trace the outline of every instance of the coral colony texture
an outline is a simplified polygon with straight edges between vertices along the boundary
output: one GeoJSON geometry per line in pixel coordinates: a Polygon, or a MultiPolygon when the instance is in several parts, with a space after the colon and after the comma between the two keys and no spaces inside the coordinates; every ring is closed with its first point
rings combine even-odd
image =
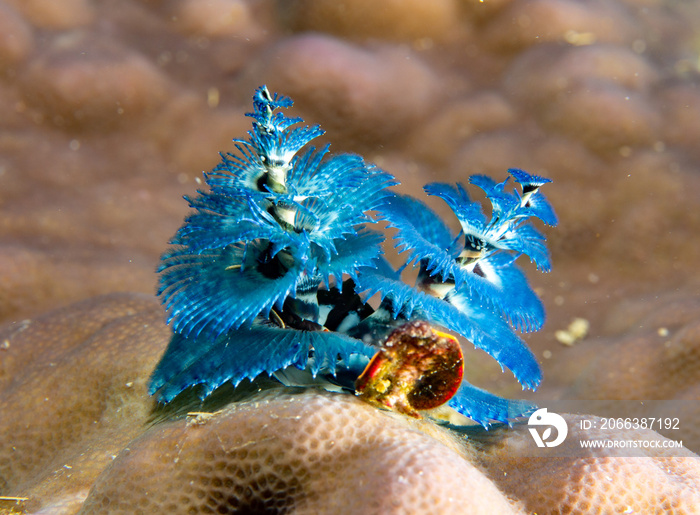
{"type": "MultiPolygon", "coordinates": [[[[698,513],[700,470],[697,455],[679,448],[671,458],[660,449],[650,449],[646,457],[624,458],[610,456],[605,449],[589,449],[577,458],[529,458],[527,426],[488,430],[492,442],[480,448],[427,420],[378,409],[352,395],[312,389],[297,393],[295,389],[274,390],[219,410],[152,423],[153,401],[147,393],[148,377],[172,335],[163,322],[163,309],[151,294],[113,294],[80,302],[24,323],[0,329],[0,340],[8,345],[0,362],[0,413],[13,415],[0,417],[0,496],[0,511],[12,513],[79,514],[189,513],[402,514],[464,513],[469,514],[578,513],[698,513]]],[[[576,438],[598,438],[600,434],[577,433],[578,418],[567,414],[567,421],[576,438]]],[[[621,438],[659,437],[648,430],[635,433],[622,431],[621,438]]]]}
{"type": "Polygon", "coordinates": [[[451,336],[431,330],[431,323],[459,333],[513,372],[524,388],[537,388],[542,374],[535,358],[514,330],[537,331],[545,320],[544,309],[514,261],[524,253],[542,270],[549,271],[550,261],[544,236],[529,223],[532,216],[549,225],[556,225],[555,213],[538,188],[550,180],[511,168],[509,178],[500,183],[476,174],[468,181],[482,190],[491,203],[491,217],[487,220],[480,203],[471,200],[463,184],[429,183],[424,191],[445,201],[461,224],[457,236],[422,201],[390,191],[394,178],[353,154],[329,154],[329,144],[318,150],[307,144],[324,132],[317,126],[304,126],[300,118],[289,118],[279,109],[291,107],[293,101],[262,86],[254,94],[253,127],[246,140],[236,140],[238,153],[223,154],[221,163],[204,177],[209,189],[188,200],[194,210],[171,241],[172,247],[161,259],[159,288],[174,335],[152,378],[149,391],[166,403],[190,386],[199,386],[203,398],[228,381],[235,385],[267,373],[290,387],[322,378],[352,392],[356,377],[358,393],[365,399],[410,415],[445,404],[486,427],[493,421],[505,422],[532,411],[528,403],[503,399],[473,386],[462,378],[463,361],[459,344],[451,336]],[[397,230],[397,245],[408,261],[396,271],[382,256],[383,236],[372,228],[381,219],[397,230]],[[415,287],[402,281],[400,272],[411,262],[420,268],[415,287]],[[378,293],[380,303],[375,310],[365,301],[378,293]],[[518,187],[511,190],[511,177],[518,187]]]}

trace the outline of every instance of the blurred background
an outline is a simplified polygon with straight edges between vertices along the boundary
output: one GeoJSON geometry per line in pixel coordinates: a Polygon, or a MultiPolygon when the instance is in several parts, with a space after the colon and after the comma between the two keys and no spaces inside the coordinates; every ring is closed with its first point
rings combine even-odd
{"type": "MultiPolygon", "coordinates": [[[[700,2],[675,0],[155,0],[3,0],[0,9],[0,322],[14,323],[78,300],[113,291],[155,292],[157,259],[189,210],[182,196],[200,188],[202,174],[219,162],[218,152],[235,150],[231,138],[241,138],[249,128],[252,93],[261,84],[295,99],[294,114],[323,127],[333,152],[358,152],[402,181],[400,190],[424,198],[421,185],[434,181],[466,182],[469,174],[482,173],[501,181],[512,166],[554,179],[543,190],[560,216],[559,228],[545,228],[553,255],[553,272],[543,275],[521,257],[521,262],[548,309],[548,322],[540,333],[524,335],[546,372],[539,397],[700,399],[700,89],[700,2]]],[[[523,395],[514,379],[483,353],[467,352],[470,381],[505,395],[523,395]]],[[[428,202],[443,214],[449,212],[431,198],[428,202]]]]}

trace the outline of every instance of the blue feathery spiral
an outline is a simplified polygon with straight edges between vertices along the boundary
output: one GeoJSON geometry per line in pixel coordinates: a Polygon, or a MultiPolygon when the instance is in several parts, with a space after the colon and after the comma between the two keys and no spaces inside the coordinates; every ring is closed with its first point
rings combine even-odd
{"type": "MultiPolygon", "coordinates": [[[[187,388],[200,384],[203,397],[228,381],[236,385],[265,373],[288,385],[302,384],[308,376],[348,390],[392,329],[408,321],[420,319],[458,333],[511,370],[523,387],[536,389],[542,375],[535,358],[516,332],[538,330],[545,320],[544,308],[514,261],[525,253],[541,271],[551,267],[544,236],[528,222],[533,216],[548,225],[556,225],[555,212],[538,189],[550,180],[515,169],[508,170],[520,189],[506,190],[508,180],[498,184],[485,176],[471,176],[470,183],[483,189],[493,206],[491,220],[487,221],[478,203],[471,201],[463,185],[429,184],[424,190],[446,201],[460,223],[462,231],[454,236],[439,217],[418,199],[393,193],[389,188],[397,183],[392,176],[353,154],[330,154],[328,145],[318,150],[308,144],[324,132],[317,126],[304,126],[301,119],[287,117],[279,110],[292,106],[292,101],[261,86],[253,96],[252,126],[247,139],[236,139],[237,153],[222,154],[221,163],[204,176],[208,189],[186,199],[193,210],[170,242],[171,246],[161,259],[158,288],[174,336],[151,378],[149,391],[166,404],[187,388]],[[397,232],[395,238],[410,263],[420,268],[416,286],[404,283],[396,271],[382,257],[383,236],[370,227],[379,220],[386,220],[397,232]],[[365,301],[378,292],[382,304],[375,310],[365,301]]],[[[499,398],[464,382],[448,405],[487,427],[493,420],[505,423],[534,409],[530,403],[499,398]]]]}

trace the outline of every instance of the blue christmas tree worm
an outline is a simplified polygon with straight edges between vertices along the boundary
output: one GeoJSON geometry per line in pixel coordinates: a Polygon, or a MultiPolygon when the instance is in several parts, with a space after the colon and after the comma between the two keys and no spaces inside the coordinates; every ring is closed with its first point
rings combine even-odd
{"type": "Polygon", "coordinates": [[[484,176],[471,176],[470,182],[484,191],[493,208],[488,222],[479,203],[471,201],[463,185],[427,184],[425,191],[444,200],[458,218],[462,231],[455,236],[434,212],[419,200],[391,192],[395,178],[353,154],[330,154],[328,145],[318,150],[308,144],[324,132],[317,126],[304,126],[301,119],[287,117],[279,110],[293,105],[291,100],[261,87],[255,92],[252,128],[247,139],[235,140],[238,153],[223,154],[220,164],[204,176],[208,189],[186,198],[193,210],[172,239],[159,267],[159,290],[174,336],[150,380],[150,393],[166,404],[188,387],[199,385],[203,397],[228,381],[234,384],[266,374],[288,385],[305,384],[310,379],[353,391],[356,378],[367,384],[366,368],[389,371],[373,375],[372,392],[384,389],[391,381],[409,377],[417,384],[396,390],[409,397],[420,390],[423,396],[414,405],[429,404],[419,386],[426,378],[447,377],[460,383],[437,388],[451,407],[487,427],[492,421],[507,422],[532,410],[530,403],[504,399],[470,385],[454,367],[463,366],[449,335],[429,329],[435,325],[460,334],[512,371],[524,388],[537,388],[542,376],[535,358],[516,332],[538,330],[544,322],[545,310],[514,261],[524,253],[544,272],[551,268],[544,236],[529,223],[532,216],[551,226],[557,224],[554,212],[538,188],[550,180],[515,169],[508,170],[517,187],[510,189],[509,179],[499,184],[484,176]],[[395,238],[408,260],[396,271],[382,256],[383,236],[371,227],[382,219],[397,231],[395,238]],[[400,367],[386,367],[388,346],[414,342],[400,353],[409,360],[400,367]],[[449,374],[437,375],[430,348],[455,358],[449,374]],[[401,271],[409,264],[420,267],[414,287],[401,280],[401,271]],[[374,310],[365,300],[378,293],[382,303],[374,310]],[[397,330],[407,324],[421,322],[410,330],[397,330]]]}

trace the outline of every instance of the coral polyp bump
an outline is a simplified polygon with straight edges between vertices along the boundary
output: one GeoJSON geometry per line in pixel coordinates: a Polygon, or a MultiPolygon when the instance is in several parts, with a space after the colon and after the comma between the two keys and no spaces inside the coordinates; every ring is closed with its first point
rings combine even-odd
{"type": "Polygon", "coordinates": [[[539,188],[550,180],[513,168],[509,178],[499,184],[486,176],[470,176],[470,183],[482,189],[493,206],[488,221],[479,202],[472,201],[463,185],[429,184],[424,190],[448,203],[462,229],[455,235],[434,211],[418,199],[393,192],[394,177],[354,154],[330,154],[328,144],[319,150],[308,144],[324,132],[317,126],[304,126],[300,118],[288,118],[280,109],[291,107],[292,101],[261,86],[254,94],[253,124],[247,138],[235,140],[238,153],[223,154],[220,164],[204,176],[208,189],[186,198],[194,211],[176,233],[161,260],[159,294],[165,306],[174,336],[150,379],[150,392],[165,404],[192,386],[203,399],[223,384],[268,377],[287,386],[319,385],[353,394],[358,380],[360,397],[410,415],[443,403],[486,427],[494,421],[506,423],[533,410],[531,403],[504,399],[477,388],[462,378],[462,354],[454,337],[433,329],[433,325],[460,335],[510,369],[524,388],[536,388],[542,379],[538,362],[516,332],[538,330],[544,322],[544,308],[514,261],[524,253],[544,272],[551,268],[544,236],[529,223],[532,217],[554,226],[557,216],[539,188]],[[379,221],[387,221],[407,262],[396,270],[383,256],[384,237],[372,227],[379,221]],[[419,268],[416,283],[411,286],[400,277],[408,264],[419,268]],[[366,301],[379,293],[380,304],[373,307],[366,301]]]}

